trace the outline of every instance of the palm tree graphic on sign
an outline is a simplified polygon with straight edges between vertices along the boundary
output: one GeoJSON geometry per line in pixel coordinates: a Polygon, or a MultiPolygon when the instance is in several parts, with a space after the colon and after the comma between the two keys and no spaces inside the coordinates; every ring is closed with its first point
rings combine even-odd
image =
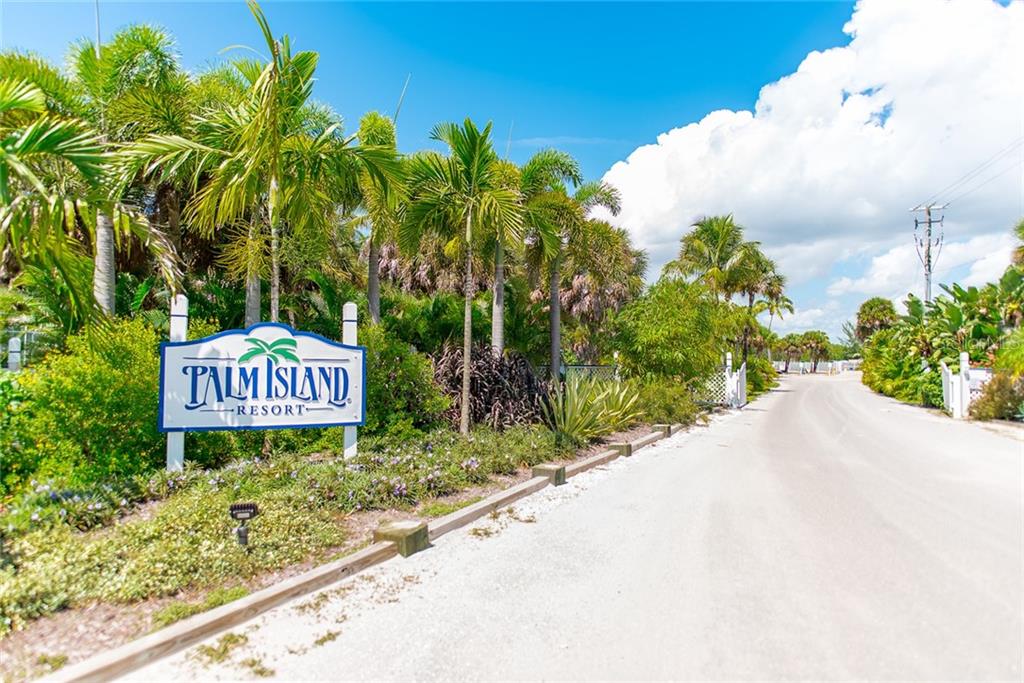
{"type": "Polygon", "coordinates": [[[295,352],[297,344],[296,340],[289,338],[282,338],[270,343],[265,342],[257,338],[246,338],[245,341],[249,343],[250,347],[238,360],[239,364],[247,362],[255,358],[265,356],[276,364],[284,360],[301,363],[295,352]]]}

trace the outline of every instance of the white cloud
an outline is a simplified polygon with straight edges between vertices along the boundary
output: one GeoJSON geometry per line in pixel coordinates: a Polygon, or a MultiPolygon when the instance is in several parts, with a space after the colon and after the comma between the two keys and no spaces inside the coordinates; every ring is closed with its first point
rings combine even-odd
{"type": "MultiPolygon", "coordinates": [[[[760,239],[788,275],[807,320],[831,298],[848,295],[834,319],[850,317],[857,303],[851,295],[875,293],[900,297],[922,277],[912,240],[913,216],[907,211],[1024,135],[1024,47],[1024,1],[1005,6],[986,0],[861,0],[844,30],[852,37],[848,46],[810,53],[795,72],[763,87],[753,111],[712,111],[700,121],[668,131],[612,167],[604,177],[623,193],[623,210],[617,220],[650,255],[652,279],[677,250],[679,238],[700,214],[733,213],[752,239],[760,239]]],[[[940,276],[957,265],[968,267],[971,280],[996,276],[1008,257],[1010,227],[1017,220],[1024,191],[1024,144],[963,187],[938,198],[947,201],[963,190],[980,187],[946,209],[946,247],[939,264],[940,276]]]]}
{"type": "MultiPolygon", "coordinates": [[[[872,259],[863,276],[858,278],[842,277],[830,283],[826,291],[831,297],[854,292],[863,296],[885,296],[900,302],[909,291],[921,296],[923,292],[922,274],[923,270],[914,245],[905,244],[894,247],[872,259]],[[908,262],[918,264],[912,269],[907,267],[908,262]]],[[[964,241],[946,243],[932,253],[938,258],[934,274],[933,293],[939,293],[938,283],[951,281],[954,271],[966,265],[970,265],[970,272],[960,281],[966,285],[979,285],[998,279],[1009,263],[1014,244],[1014,238],[1008,232],[974,237],[964,241]]]]}
{"type": "MultiPolygon", "coordinates": [[[[829,302],[822,307],[798,308],[791,314],[785,314],[782,319],[776,318],[772,322],[772,331],[778,334],[783,335],[789,332],[801,332],[810,329],[839,330],[844,320],[841,315],[839,305],[835,302],[829,302]]],[[[762,315],[760,320],[765,324],[769,324],[768,316],[762,315]]],[[[835,335],[839,337],[835,331],[831,333],[835,335]]]]}

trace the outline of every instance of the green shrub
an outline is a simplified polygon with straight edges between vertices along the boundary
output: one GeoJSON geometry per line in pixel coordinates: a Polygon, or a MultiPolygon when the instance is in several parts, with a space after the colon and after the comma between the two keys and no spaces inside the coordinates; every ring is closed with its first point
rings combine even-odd
{"type": "Polygon", "coordinates": [[[545,419],[558,444],[565,447],[579,446],[599,437],[627,427],[636,422],[641,415],[636,388],[630,383],[620,383],[573,376],[551,393],[549,401],[545,406],[545,419]]]}
{"type": "Polygon", "coordinates": [[[972,418],[980,420],[1005,419],[1016,419],[1024,403],[1024,379],[1016,378],[1007,372],[997,371],[982,389],[981,395],[971,404],[969,412],[972,418]]]}
{"type": "Polygon", "coordinates": [[[633,377],[674,377],[682,380],[708,376],[720,363],[721,342],[732,322],[727,305],[713,298],[702,285],[678,280],[661,280],[642,297],[627,305],[616,319],[616,346],[620,353],[620,362],[627,374],[633,377]]]}
{"type": "Polygon", "coordinates": [[[643,383],[639,387],[639,405],[643,408],[643,421],[654,424],[680,424],[689,425],[694,423],[701,411],[694,399],[692,390],[684,383],[674,380],[657,380],[643,383]]]}
{"type": "MultiPolygon", "coordinates": [[[[0,441],[3,470],[0,480],[7,492],[23,484],[30,478],[55,480],[71,487],[144,473],[165,464],[164,439],[157,429],[159,355],[157,334],[151,326],[140,320],[117,321],[100,332],[69,336],[65,352],[51,353],[39,363],[17,374],[16,402],[11,404],[11,389],[2,390],[6,401],[4,437],[0,441]]],[[[189,460],[213,465],[222,454],[223,437],[205,435],[190,439],[189,460]]]]}
{"type": "Polygon", "coordinates": [[[770,361],[765,358],[758,356],[749,356],[747,362],[746,370],[747,390],[748,400],[753,398],[769,390],[777,384],[777,374],[770,361]]]}
{"type": "Polygon", "coordinates": [[[863,347],[862,382],[875,391],[904,402],[938,407],[942,406],[941,374],[937,365],[922,364],[922,359],[912,345],[914,338],[902,333],[898,326],[877,331],[863,347]]]}
{"type": "Polygon", "coordinates": [[[370,326],[361,332],[360,343],[367,347],[367,417],[365,433],[372,436],[386,434],[408,437],[437,425],[449,402],[435,384],[430,360],[407,344],[388,334],[380,326],[370,326]]]}
{"type": "Polygon", "coordinates": [[[163,457],[160,437],[156,425],[158,359],[156,334],[147,324],[137,321],[115,323],[99,339],[77,334],[68,338],[66,352],[49,354],[41,363],[21,373],[17,379],[26,396],[13,417],[22,442],[5,455],[5,470],[9,465],[21,471],[4,473],[5,483],[9,488],[23,479],[30,462],[34,476],[41,479],[51,477],[78,484],[118,475],[140,473],[158,464],[163,457]]]}
{"type": "Polygon", "coordinates": [[[24,417],[21,413],[21,407],[26,397],[26,393],[18,382],[16,374],[0,372],[0,495],[19,483],[30,478],[37,468],[38,452],[29,448],[25,441],[24,417]]]}
{"type": "Polygon", "coordinates": [[[997,368],[1016,376],[1024,375],[1024,327],[1018,327],[1009,333],[1004,339],[996,354],[995,363],[997,368]]]}

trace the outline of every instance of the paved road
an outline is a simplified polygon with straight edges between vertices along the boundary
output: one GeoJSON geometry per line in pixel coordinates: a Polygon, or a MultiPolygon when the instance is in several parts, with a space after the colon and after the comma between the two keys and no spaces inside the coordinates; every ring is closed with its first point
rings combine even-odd
{"type": "Polygon", "coordinates": [[[405,560],[398,559],[314,597],[273,611],[236,630],[249,638],[225,665],[202,666],[185,652],[134,674],[139,679],[251,677],[241,660],[255,656],[281,679],[452,679],[947,680],[1021,680],[1024,644],[1022,587],[1024,444],[1016,432],[963,423],[875,396],[848,377],[795,377],[742,412],[721,416],[711,426],[680,435],[522,502],[509,514],[442,538],[431,550],[405,560]]]}

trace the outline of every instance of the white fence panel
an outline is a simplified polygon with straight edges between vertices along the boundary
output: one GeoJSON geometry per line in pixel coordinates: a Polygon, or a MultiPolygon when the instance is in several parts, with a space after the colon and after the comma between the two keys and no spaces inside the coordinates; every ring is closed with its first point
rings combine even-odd
{"type": "Polygon", "coordinates": [[[940,362],[942,377],[943,402],[945,410],[955,419],[963,419],[968,416],[970,406],[980,395],[985,384],[991,380],[992,372],[991,368],[970,368],[968,353],[960,353],[960,369],[959,373],[953,373],[944,362],[940,362]]]}

